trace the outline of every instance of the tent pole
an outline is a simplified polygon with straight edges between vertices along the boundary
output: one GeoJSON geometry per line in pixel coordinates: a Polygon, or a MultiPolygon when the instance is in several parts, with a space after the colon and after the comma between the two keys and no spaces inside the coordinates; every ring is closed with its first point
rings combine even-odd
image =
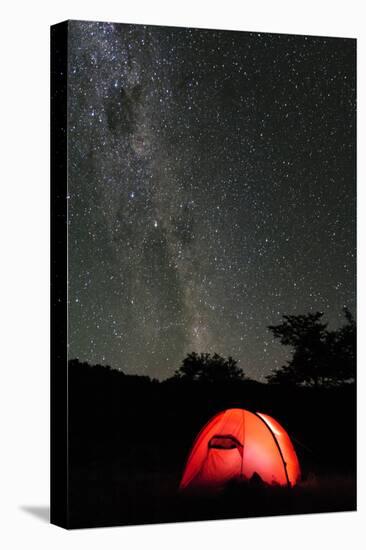
{"type": "Polygon", "coordinates": [[[287,469],[287,465],[285,461],[279,444],[275,435],[270,427],[267,423],[260,415],[255,412],[253,413],[263,422],[270,432],[274,440],[280,455],[284,468],[287,484],[288,487],[291,487],[291,484],[289,480],[287,469]]]}

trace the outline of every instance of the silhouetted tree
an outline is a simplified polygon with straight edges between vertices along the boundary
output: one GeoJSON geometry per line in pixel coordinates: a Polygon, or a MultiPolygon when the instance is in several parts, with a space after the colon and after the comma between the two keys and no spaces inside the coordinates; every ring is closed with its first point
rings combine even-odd
{"type": "Polygon", "coordinates": [[[292,359],[279,369],[275,369],[272,373],[266,377],[269,383],[292,384],[314,386],[330,386],[354,380],[355,374],[356,336],[356,325],[352,315],[349,310],[345,309],[346,324],[336,331],[327,331],[327,323],[322,322],[323,313],[318,312],[295,316],[283,316],[284,322],[278,325],[268,327],[274,335],[283,345],[292,347],[293,351],[292,359]]]}
{"type": "Polygon", "coordinates": [[[230,356],[227,359],[216,353],[212,356],[208,353],[200,353],[192,352],[186,356],[180,368],[175,371],[175,378],[190,380],[198,380],[210,382],[222,382],[236,380],[243,380],[245,376],[241,368],[237,367],[237,361],[230,356]]]}
{"type": "Polygon", "coordinates": [[[327,344],[329,349],[331,369],[334,381],[338,380],[339,382],[355,380],[356,374],[356,323],[350,311],[344,307],[344,311],[346,322],[340,329],[332,332],[328,332],[327,344]]]}

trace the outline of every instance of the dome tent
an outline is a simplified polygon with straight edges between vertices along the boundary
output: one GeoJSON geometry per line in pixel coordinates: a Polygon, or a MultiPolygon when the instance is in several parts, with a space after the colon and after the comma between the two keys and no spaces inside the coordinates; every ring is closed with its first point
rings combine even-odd
{"type": "Polygon", "coordinates": [[[180,489],[195,488],[219,488],[232,479],[249,479],[260,476],[261,480],[266,483],[286,486],[294,486],[300,478],[300,468],[296,453],[288,435],[279,423],[270,416],[260,413],[254,413],[243,409],[233,408],[221,412],[214,416],[204,427],[198,435],[191,450],[180,485],[180,489]]]}

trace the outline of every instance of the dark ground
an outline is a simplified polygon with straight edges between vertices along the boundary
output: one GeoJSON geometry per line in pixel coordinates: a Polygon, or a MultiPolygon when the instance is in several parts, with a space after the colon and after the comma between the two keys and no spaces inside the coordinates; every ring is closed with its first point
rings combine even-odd
{"type": "Polygon", "coordinates": [[[152,381],[148,378],[127,375],[102,367],[92,367],[71,360],[69,368],[70,484],[70,528],[165,522],[356,510],[356,400],[354,384],[332,389],[291,388],[246,381],[211,384],[178,380],[152,381]],[[188,495],[177,491],[189,451],[199,430],[216,412],[230,407],[240,407],[270,414],[282,424],[292,439],[302,468],[303,480],[293,489],[245,483],[233,483],[217,495],[188,495]]]}

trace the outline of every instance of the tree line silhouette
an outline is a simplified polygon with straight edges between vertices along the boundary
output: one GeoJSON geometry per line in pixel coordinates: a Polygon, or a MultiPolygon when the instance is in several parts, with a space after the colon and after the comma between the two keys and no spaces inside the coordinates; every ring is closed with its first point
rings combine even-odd
{"type": "MultiPolygon", "coordinates": [[[[292,386],[331,387],[354,382],[356,375],[356,324],[351,311],[344,309],[345,322],[341,327],[335,330],[328,330],[328,324],[322,320],[324,314],[319,312],[302,315],[284,315],[282,324],[268,326],[274,337],[284,346],[290,347],[292,351],[292,357],[286,364],[268,374],[265,378],[269,384],[280,384],[292,386]]],[[[216,353],[198,353],[194,351],[187,354],[181,365],[174,373],[172,380],[211,382],[215,383],[250,380],[236,360],[230,356],[226,358],[216,353]]],[[[115,370],[108,366],[95,365],[94,369],[100,367],[109,371],[114,371],[114,375],[124,375],[123,370],[115,370]]],[[[129,375],[134,376],[146,381],[150,380],[149,376],[129,375]]],[[[70,365],[75,365],[78,360],[71,360],[70,365]]]]}
{"type": "MultiPolygon", "coordinates": [[[[292,358],[283,366],[278,369],[274,369],[266,378],[269,384],[277,384],[331,387],[354,381],[356,372],[356,324],[350,310],[344,309],[345,322],[338,330],[328,330],[328,324],[322,321],[323,313],[319,312],[302,315],[284,315],[282,324],[268,326],[274,337],[279,340],[281,344],[292,349],[292,358]]],[[[174,377],[178,379],[218,382],[237,380],[243,380],[246,376],[242,369],[238,366],[237,361],[230,356],[226,359],[217,354],[201,353],[192,352],[187,355],[180,368],[175,371],[174,377]]]]}

